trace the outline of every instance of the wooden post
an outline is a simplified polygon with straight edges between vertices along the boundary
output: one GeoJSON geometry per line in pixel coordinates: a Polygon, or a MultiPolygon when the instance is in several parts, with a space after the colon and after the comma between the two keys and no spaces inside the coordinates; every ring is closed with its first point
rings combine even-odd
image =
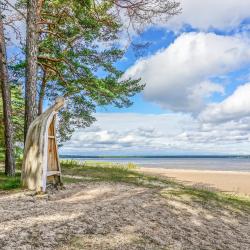
{"type": "Polygon", "coordinates": [[[24,153],[24,158],[22,168],[22,175],[21,177],[23,186],[31,190],[46,192],[47,182],[51,182],[54,184],[61,184],[61,172],[58,151],[56,137],[56,132],[55,123],[57,112],[64,104],[64,98],[60,97],[56,99],[55,104],[48,109],[34,120],[31,124],[28,130],[25,146],[24,153]]]}

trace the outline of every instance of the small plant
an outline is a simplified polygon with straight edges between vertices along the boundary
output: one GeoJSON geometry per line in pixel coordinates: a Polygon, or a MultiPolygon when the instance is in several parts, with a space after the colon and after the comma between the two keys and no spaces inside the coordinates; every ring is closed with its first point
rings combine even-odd
{"type": "Polygon", "coordinates": [[[68,168],[72,168],[78,166],[85,166],[83,165],[85,164],[80,161],[74,160],[70,160],[66,159],[68,160],[61,160],[60,163],[61,165],[68,168]]]}
{"type": "Polygon", "coordinates": [[[130,162],[126,165],[128,169],[136,169],[137,168],[136,164],[130,162]]]}

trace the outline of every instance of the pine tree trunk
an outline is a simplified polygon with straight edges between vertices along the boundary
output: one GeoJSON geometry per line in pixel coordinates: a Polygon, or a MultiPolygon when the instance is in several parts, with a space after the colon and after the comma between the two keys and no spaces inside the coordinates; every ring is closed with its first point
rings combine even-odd
{"type": "Polygon", "coordinates": [[[46,68],[43,72],[43,76],[40,90],[39,94],[38,109],[38,115],[41,115],[43,111],[43,105],[45,93],[46,83],[46,79],[47,73],[46,68]]]}
{"type": "Polygon", "coordinates": [[[36,101],[37,87],[37,66],[38,44],[38,33],[37,29],[38,25],[37,9],[38,5],[38,0],[28,0],[27,5],[27,21],[26,44],[26,51],[27,61],[26,72],[25,95],[25,115],[24,138],[26,138],[27,131],[32,121],[36,118],[37,114],[37,105],[36,101]]]}
{"type": "Polygon", "coordinates": [[[1,89],[3,105],[4,130],[5,142],[5,174],[9,176],[14,176],[15,174],[15,162],[13,146],[13,127],[11,119],[11,103],[10,86],[8,80],[7,60],[6,51],[4,32],[2,16],[1,8],[0,10],[0,73],[1,89]]]}

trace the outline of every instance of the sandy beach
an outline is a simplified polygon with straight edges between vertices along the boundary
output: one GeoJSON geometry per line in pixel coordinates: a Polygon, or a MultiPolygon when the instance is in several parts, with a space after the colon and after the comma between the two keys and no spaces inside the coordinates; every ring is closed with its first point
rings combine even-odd
{"type": "Polygon", "coordinates": [[[217,171],[195,170],[182,170],[158,168],[140,168],[138,171],[145,173],[165,177],[170,177],[187,184],[202,186],[207,188],[216,189],[223,191],[230,192],[242,195],[246,195],[250,196],[250,172],[223,171],[217,171]]]}
{"type": "Polygon", "coordinates": [[[0,245],[2,250],[17,249],[77,250],[81,249],[92,250],[96,249],[115,250],[157,249],[182,250],[192,250],[197,249],[212,250],[216,249],[239,250],[237,249],[248,250],[250,243],[250,235],[249,228],[250,218],[249,213],[243,211],[237,212],[235,208],[214,202],[202,203],[187,196],[180,196],[168,195],[164,187],[160,189],[150,188],[123,183],[88,182],[66,185],[65,189],[39,197],[31,195],[27,192],[8,193],[0,196],[0,245]]]}
{"type": "MultiPolygon", "coordinates": [[[[250,242],[250,204],[248,200],[237,197],[231,197],[215,193],[211,194],[198,189],[195,192],[160,178],[150,178],[145,174],[141,175],[133,169],[115,166],[114,167],[79,165],[70,162],[62,164],[63,172],[64,187],[59,189],[48,186],[47,193],[34,195],[34,192],[22,189],[4,190],[0,195],[0,248],[4,250],[15,249],[75,250],[84,249],[122,250],[152,249],[187,250],[199,249],[210,250],[218,249],[237,250],[249,250],[250,242]]],[[[169,176],[175,172],[164,169],[142,169],[146,173],[154,175],[169,176]]],[[[243,173],[237,173],[230,179],[239,179],[239,175],[246,176],[248,181],[250,176],[243,173]]],[[[201,177],[196,176],[200,183],[201,177]]],[[[176,171],[185,173],[191,171],[176,171]]],[[[202,171],[193,171],[197,173],[202,171]]]]}

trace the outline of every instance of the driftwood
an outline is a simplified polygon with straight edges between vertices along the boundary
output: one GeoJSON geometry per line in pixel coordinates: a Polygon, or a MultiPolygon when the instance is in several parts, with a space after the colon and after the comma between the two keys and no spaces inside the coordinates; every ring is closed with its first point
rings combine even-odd
{"type": "Polygon", "coordinates": [[[53,184],[61,184],[61,173],[58,152],[56,138],[55,124],[56,116],[58,110],[63,107],[64,103],[64,97],[60,97],[56,99],[55,104],[49,108],[32,122],[28,130],[25,145],[21,180],[22,178],[22,185],[30,190],[34,190],[38,192],[45,192],[46,188],[48,182],[53,182],[53,184]]]}

